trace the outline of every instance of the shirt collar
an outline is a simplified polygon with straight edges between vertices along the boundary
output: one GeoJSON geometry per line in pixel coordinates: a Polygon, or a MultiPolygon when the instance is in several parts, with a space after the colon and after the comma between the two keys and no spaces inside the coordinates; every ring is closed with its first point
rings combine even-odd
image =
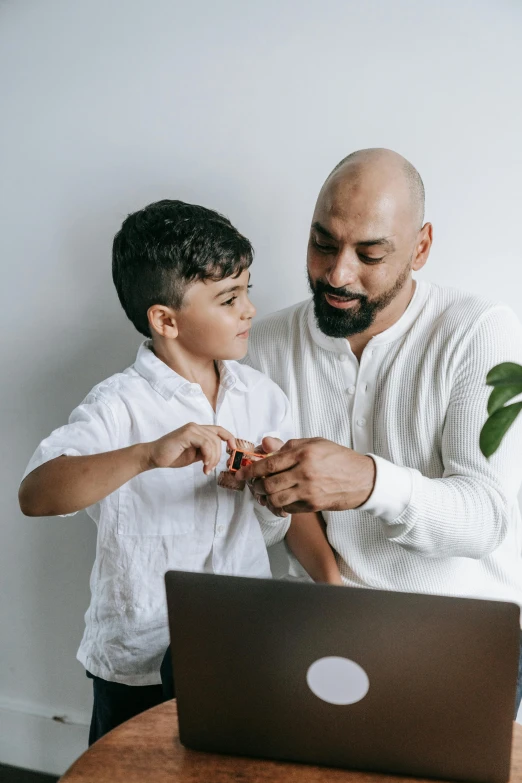
{"type": "MultiPolygon", "coordinates": [[[[374,347],[393,342],[407,332],[417,318],[425,303],[430,291],[430,284],[425,281],[416,281],[416,287],[412,298],[407,308],[401,317],[390,327],[372,338],[368,344],[374,347]]],[[[333,352],[351,354],[351,348],[349,342],[346,338],[336,338],[327,336],[319,329],[314,315],[313,300],[308,304],[308,324],[312,338],[319,346],[333,352]]]]}
{"type": "MultiPolygon", "coordinates": [[[[152,349],[152,340],[146,340],[140,345],[134,365],[134,369],[147,380],[153,389],[166,399],[170,399],[178,393],[187,396],[192,395],[201,391],[199,384],[192,383],[177,373],[155,355],[152,349]]],[[[233,389],[242,392],[247,392],[247,387],[233,366],[232,362],[219,360],[217,364],[220,377],[220,383],[227,391],[233,389]]]]}
{"type": "Polygon", "coordinates": [[[244,392],[248,392],[248,387],[241,378],[239,373],[234,366],[236,363],[231,361],[219,360],[217,364],[220,375],[220,384],[227,390],[235,389],[237,391],[244,392]]]}

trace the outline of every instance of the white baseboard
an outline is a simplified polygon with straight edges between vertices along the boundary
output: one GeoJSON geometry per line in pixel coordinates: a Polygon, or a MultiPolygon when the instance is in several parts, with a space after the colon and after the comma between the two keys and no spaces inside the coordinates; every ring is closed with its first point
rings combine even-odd
{"type": "Polygon", "coordinates": [[[90,716],[69,711],[56,713],[45,706],[1,698],[0,703],[0,763],[16,766],[57,775],[61,775],[87,748],[90,716]]]}

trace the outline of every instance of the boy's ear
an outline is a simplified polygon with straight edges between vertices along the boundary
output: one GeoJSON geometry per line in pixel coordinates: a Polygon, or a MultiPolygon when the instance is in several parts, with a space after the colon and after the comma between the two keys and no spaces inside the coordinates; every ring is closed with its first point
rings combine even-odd
{"type": "Polygon", "coordinates": [[[167,339],[175,339],[178,335],[178,328],[176,318],[176,312],[171,308],[160,304],[149,307],[147,315],[151,331],[167,339]]]}

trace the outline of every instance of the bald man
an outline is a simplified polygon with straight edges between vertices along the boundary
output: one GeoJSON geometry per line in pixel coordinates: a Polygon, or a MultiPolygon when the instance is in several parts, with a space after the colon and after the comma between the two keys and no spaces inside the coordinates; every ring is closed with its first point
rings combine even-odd
{"type": "MultiPolygon", "coordinates": [[[[278,453],[242,472],[269,506],[285,514],[322,510],[329,540],[336,553],[343,582],[350,586],[506,600],[522,604],[521,522],[517,499],[522,470],[522,419],[511,429],[497,453],[488,462],[479,451],[479,434],[486,417],[486,372],[504,360],[522,363],[522,328],[510,308],[455,290],[412,279],[428,260],[433,234],[431,223],[424,223],[424,188],[418,172],[408,161],[390,150],[372,149],[353,153],[336,166],[321,189],[312,218],[306,263],[313,298],[262,320],[253,327],[248,362],[271,377],[290,398],[298,439],[286,443],[278,453]]],[[[292,533],[289,516],[287,526],[274,526],[271,544],[292,533]]],[[[269,438],[264,445],[268,452],[282,445],[269,438]]],[[[519,684],[517,708],[522,695],[519,684]]]]}

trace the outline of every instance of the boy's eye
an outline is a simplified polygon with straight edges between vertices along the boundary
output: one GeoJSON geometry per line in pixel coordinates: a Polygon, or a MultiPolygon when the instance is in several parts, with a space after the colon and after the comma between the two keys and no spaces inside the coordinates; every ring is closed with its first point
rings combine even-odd
{"type": "MultiPolygon", "coordinates": [[[[232,306],[234,303],[238,298],[238,297],[235,293],[232,297],[227,300],[223,302],[222,301],[222,305],[227,306],[232,306]]],[[[247,291],[252,288],[252,284],[248,284],[246,287],[247,291]]]]}

